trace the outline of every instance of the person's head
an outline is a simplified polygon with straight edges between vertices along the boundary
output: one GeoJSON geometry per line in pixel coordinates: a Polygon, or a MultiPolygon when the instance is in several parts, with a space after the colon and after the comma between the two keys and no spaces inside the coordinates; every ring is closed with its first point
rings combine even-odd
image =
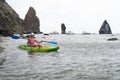
{"type": "Polygon", "coordinates": [[[35,38],[34,33],[31,33],[30,36],[31,38],[35,38]]]}

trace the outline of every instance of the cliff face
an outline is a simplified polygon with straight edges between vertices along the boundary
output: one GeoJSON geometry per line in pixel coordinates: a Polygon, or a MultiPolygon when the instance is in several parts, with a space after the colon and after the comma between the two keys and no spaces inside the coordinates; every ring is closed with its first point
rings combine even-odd
{"type": "Polygon", "coordinates": [[[30,7],[27,13],[23,22],[24,25],[27,32],[28,33],[34,32],[35,33],[39,33],[40,32],[39,25],[40,23],[38,17],[36,16],[36,12],[33,7],[30,7]]]}
{"type": "Polygon", "coordinates": [[[0,34],[4,35],[5,36],[9,36],[14,34],[15,33],[19,34],[20,33],[28,33],[33,32],[37,33],[40,32],[39,29],[39,20],[37,16],[36,17],[36,13],[35,11],[31,6],[30,9],[28,11],[24,20],[22,20],[16,12],[11,8],[7,2],[4,1],[6,0],[0,0],[0,34]]]}
{"type": "Polygon", "coordinates": [[[107,21],[105,20],[102,25],[99,31],[99,34],[112,34],[111,28],[110,27],[107,21]]]}
{"type": "Polygon", "coordinates": [[[19,17],[17,13],[4,1],[6,0],[0,0],[0,30],[4,30],[12,33],[21,33],[22,31],[22,21],[19,17]]]}

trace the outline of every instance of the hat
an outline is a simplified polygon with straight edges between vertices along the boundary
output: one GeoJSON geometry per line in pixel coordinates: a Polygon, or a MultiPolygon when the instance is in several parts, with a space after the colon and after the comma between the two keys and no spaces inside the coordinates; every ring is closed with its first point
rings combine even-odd
{"type": "Polygon", "coordinates": [[[31,35],[34,35],[34,33],[31,33],[31,35]]]}

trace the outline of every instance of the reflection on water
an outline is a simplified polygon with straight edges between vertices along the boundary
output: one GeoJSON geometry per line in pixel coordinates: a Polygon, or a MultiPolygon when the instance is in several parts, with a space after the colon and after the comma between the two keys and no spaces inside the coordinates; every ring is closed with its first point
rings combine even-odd
{"type": "MultiPolygon", "coordinates": [[[[59,48],[58,52],[41,52],[43,53],[38,52],[34,52],[22,50],[18,49],[18,45],[27,43],[25,42],[27,41],[23,39],[15,40],[6,40],[6,42],[0,43],[1,46],[2,44],[5,48],[4,52],[1,52],[6,56],[5,59],[4,63],[0,65],[0,80],[119,80],[120,78],[120,41],[113,41],[109,42],[106,40],[112,36],[110,35],[50,35],[43,39],[53,40],[57,40],[55,41],[59,42],[60,50],[59,48]]],[[[52,44],[44,43],[42,44],[45,45],[50,45],[52,44]]],[[[115,35],[114,37],[119,37],[119,35],[115,35]]],[[[35,36],[38,37],[39,37],[39,35],[35,36]]],[[[43,37],[42,35],[40,39],[43,37]]]]}

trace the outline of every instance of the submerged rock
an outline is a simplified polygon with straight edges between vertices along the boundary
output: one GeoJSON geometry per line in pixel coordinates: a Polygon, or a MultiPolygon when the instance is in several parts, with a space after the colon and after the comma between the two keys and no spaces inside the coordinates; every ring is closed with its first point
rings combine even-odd
{"type": "Polygon", "coordinates": [[[119,39],[116,38],[110,38],[106,40],[110,41],[115,41],[119,39]]]}
{"type": "Polygon", "coordinates": [[[102,25],[99,31],[99,34],[112,34],[111,28],[110,27],[107,21],[105,20],[102,25]]]}

